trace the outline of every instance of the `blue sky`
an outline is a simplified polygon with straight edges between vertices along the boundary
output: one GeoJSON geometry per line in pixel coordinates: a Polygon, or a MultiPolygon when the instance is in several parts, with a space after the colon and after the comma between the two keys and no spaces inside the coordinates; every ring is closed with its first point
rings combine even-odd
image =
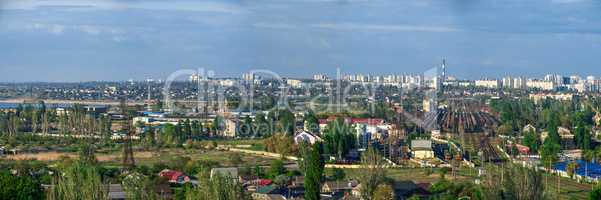
{"type": "Polygon", "coordinates": [[[164,79],[172,72],[179,69],[193,69],[201,67],[214,70],[218,76],[235,76],[252,69],[269,69],[285,76],[308,77],[315,73],[335,74],[337,66],[345,73],[420,73],[438,64],[444,56],[449,64],[449,74],[465,78],[495,77],[520,74],[531,76],[539,76],[548,73],[591,75],[601,76],[601,2],[594,0],[490,0],[486,1],[470,0],[232,0],[210,1],[94,0],[0,0],[0,82],[25,81],[73,81],[142,79],[149,78],[164,79]]]}

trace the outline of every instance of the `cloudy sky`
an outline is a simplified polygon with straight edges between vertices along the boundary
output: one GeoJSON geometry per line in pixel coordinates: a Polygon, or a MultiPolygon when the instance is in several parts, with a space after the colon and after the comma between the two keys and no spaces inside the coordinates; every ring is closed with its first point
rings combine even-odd
{"type": "Polygon", "coordinates": [[[193,69],[201,67],[213,70],[219,76],[235,76],[252,69],[269,69],[285,76],[308,77],[315,73],[334,74],[339,67],[343,73],[419,73],[439,64],[444,56],[449,64],[449,74],[464,78],[496,77],[520,74],[537,77],[547,73],[577,74],[601,76],[601,2],[594,0],[384,0],[205,0],[200,1],[108,0],[0,0],[0,82],[25,81],[70,81],[143,79],[147,78],[164,79],[171,73],[179,69],[193,69]]]}

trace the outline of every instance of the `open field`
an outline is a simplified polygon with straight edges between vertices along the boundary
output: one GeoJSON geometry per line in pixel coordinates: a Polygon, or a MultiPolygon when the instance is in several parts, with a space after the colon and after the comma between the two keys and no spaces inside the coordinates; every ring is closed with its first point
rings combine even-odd
{"type": "MultiPolygon", "coordinates": [[[[234,166],[231,157],[236,154],[241,158],[241,163],[245,163],[249,165],[269,165],[273,159],[234,152],[211,150],[212,151],[200,150],[187,150],[175,148],[171,149],[162,149],[159,151],[142,151],[134,152],[134,156],[135,160],[138,165],[150,165],[158,163],[166,163],[172,161],[173,158],[178,157],[187,157],[194,161],[200,160],[207,161],[211,161],[219,164],[219,166],[225,167],[234,166]]],[[[66,152],[61,152],[51,151],[53,152],[29,153],[13,155],[8,155],[0,159],[13,160],[37,160],[47,162],[53,162],[59,160],[64,157],[68,157],[74,159],[78,157],[78,153],[66,152]]],[[[121,150],[108,153],[96,153],[97,160],[106,165],[120,165],[122,154],[121,150]]]]}
{"type": "Polygon", "coordinates": [[[553,175],[545,174],[548,189],[556,193],[559,184],[561,189],[560,192],[560,199],[568,199],[572,198],[579,199],[588,199],[588,194],[592,189],[592,184],[587,184],[579,183],[573,180],[566,178],[562,178],[558,182],[558,177],[553,175]]]}
{"type": "MultiPolygon", "coordinates": [[[[395,168],[387,170],[387,176],[397,181],[413,181],[417,183],[433,183],[440,180],[441,176],[437,168],[431,168],[431,173],[427,173],[429,169],[425,168],[395,168]]],[[[457,181],[468,181],[472,182],[474,179],[470,174],[467,169],[461,169],[458,172],[456,177],[453,177],[449,171],[444,178],[457,181]]],[[[352,178],[356,175],[360,173],[358,169],[345,169],[346,175],[352,178]]]]}

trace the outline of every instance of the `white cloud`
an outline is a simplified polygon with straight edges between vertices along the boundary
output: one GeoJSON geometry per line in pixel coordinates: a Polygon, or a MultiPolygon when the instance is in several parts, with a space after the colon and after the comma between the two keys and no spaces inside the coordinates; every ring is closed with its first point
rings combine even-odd
{"type": "Polygon", "coordinates": [[[59,35],[63,34],[65,30],[65,26],[64,25],[56,24],[41,24],[37,23],[26,27],[27,29],[34,30],[42,30],[52,34],[59,35]]]}
{"type": "Polygon", "coordinates": [[[110,10],[133,9],[158,10],[183,11],[204,12],[210,12],[234,14],[241,13],[245,10],[236,4],[225,3],[218,1],[135,1],[100,0],[2,0],[4,4],[0,9],[35,10],[44,7],[62,7],[73,10],[82,9],[93,9],[110,10]]]}
{"type": "Polygon", "coordinates": [[[342,31],[371,31],[400,32],[452,32],[459,31],[461,30],[452,27],[440,26],[432,26],[410,25],[395,25],[385,24],[387,25],[379,24],[368,24],[346,23],[321,23],[317,24],[314,24],[310,26],[316,28],[339,30],[342,31]]]}
{"type": "Polygon", "coordinates": [[[254,27],[260,28],[277,29],[294,29],[298,27],[297,25],[288,24],[280,23],[270,23],[261,22],[253,24],[254,27]]]}
{"type": "Polygon", "coordinates": [[[106,26],[86,25],[74,25],[52,24],[48,24],[36,23],[25,27],[26,29],[33,30],[40,30],[45,31],[52,34],[60,35],[68,31],[85,33],[91,35],[96,35],[105,34],[116,35],[124,33],[124,31],[120,29],[106,26]]]}

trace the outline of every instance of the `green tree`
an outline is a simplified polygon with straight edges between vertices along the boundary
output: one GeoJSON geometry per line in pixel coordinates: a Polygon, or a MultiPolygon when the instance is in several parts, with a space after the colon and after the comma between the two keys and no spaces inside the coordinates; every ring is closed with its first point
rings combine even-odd
{"type": "Polygon", "coordinates": [[[154,186],[152,181],[146,176],[142,174],[136,172],[129,174],[123,178],[122,185],[128,199],[142,199],[149,200],[156,199],[156,196],[154,192],[154,186]]]}
{"type": "Polygon", "coordinates": [[[376,187],[384,181],[386,176],[385,166],[385,162],[376,150],[372,147],[365,152],[363,154],[361,158],[362,168],[359,174],[358,180],[361,184],[360,194],[363,199],[370,199],[373,195],[376,189],[376,187]]]}
{"type": "Polygon", "coordinates": [[[304,184],[305,188],[305,192],[304,196],[306,200],[319,200],[324,167],[325,164],[321,155],[321,147],[319,143],[315,143],[312,148],[310,153],[303,158],[307,160],[307,164],[305,174],[304,184]]]}
{"type": "Polygon", "coordinates": [[[310,111],[306,113],[304,121],[305,125],[305,128],[310,132],[316,134],[320,132],[319,125],[319,121],[314,112],[310,111]]]}
{"type": "Polygon", "coordinates": [[[596,187],[595,189],[590,192],[588,196],[588,200],[600,200],[601,198],[601,189],[600,187],[596,187]]]}
{"type": "Polygon", "coordinates": [[[203,180],[199,181],[202,184],[198,186],[188,186],[184,190],[183,199],[188,200],[247,200],[251,198],[244,192],[243,186],[231,177],[227,176],[223,176],[218,174],[214,176],[209,179],[205,176],[201,178],[203,180]]]}
{"type": "Polygon", "coordinates": [[[242,135],[247,137],[252,136],[254,135],[253,130],[253,123],[251,118],[249,117],[251,116],[246,116],[244,119],[242,124],[240,128],[240,131],[242,135]]]}
{"type": "Polygon", "coordinates": [[[376,188],[373,195],[373,200],[393,200],[394,198],[394,192],[391,186],[387,184],[379,184],[376,188]]]}
{"type": "Polygon", "coordinates": [[[542,199],[540,200],[550,199],[549,193],[545,189],[543,174],[533,168],[522,167],[518,165],[509,164],[503,167],[490,165],[486,168],[487,173],[484,177],[482,192],[483,199],[515,199],[519,200],[542,199]],[[500,174],[503,174],[503,180],[500,182],[500,174]]]}
{"type": "Polygon", "coordinates": [[[548,168],[558,160],[558,155],[556,154],[560,153],[561,149],[560,145],[555,143],[547,138],[543,144],[540,154],[541,156],[541,162],[542,160],[544,166],[548,168]]]}
{"type": "Polygon", "coordinates": [[[344,118],[338,118],[337,120],[330,122],[326,128],[324,138],[324,150],[325,154],[332,154],[336,155],[341,159],[345,155],[352,149],[355,147],[356,141],[355,135],[352,128],[348,123],[344,122],[344,118]]]}
{"type": "Polygon", "coordinates": [[[255,117],[255,126],[254,124],[255,129],[254,132],[256,136],[261,137],[271,136],[272,134],[273,129],[270,122],[267,120],[265,114],[259,111],[255,117]]]}
{"type": "Polygon", "coordinates": [[[332,171],[332,179],[334,180],[341,181],[339,180],[344,180],[346,176],[345,172],[344,171],[344,170],[337,168],[333,168],[332,171]]]}
{"type": "Polygon", "coordinates": [[[279,175],[282,175],[286,173],[286,169],[284,166],[284,162],[281,160],[275,160],[271,162],[270,168],[268,173],[269,173],[270,178],[274,179],[276,177],[279,175]]]}
{"type": "Polygon", "coordinates": [[[525,133],[523,141],[524,145],[530,148],[530,152],[533,153],[534,153],[538,152],[539,146],[540,143],[539,138],[534,131],[530,130],[525,133]]]}
{"type": "Polygon", "coordinates": [[[94,199],[102,200],[104,199],[108,199],[108,194],[97,167],[80,162],[75,162],[62,171],[53,182],[54,185],[48,193],[48,199],[53,200],[71,200],[94,199]]]}
{"type": "Polygon", "coordinates": [[[202,124],[197,120],[195,120],[191,122],[191,134],[192,138],[197,139],[201,136],[202,130],[202,124]]]}
{"type": "Polygon", "coordinates": [[[43,199],[43,192],[40,184],[36,180],[29,176],[16,176],[12,175],[6,171],[0,171],[0,200],[10,200],[14,199],[25,200],[34,200],[43,199]]]}
{"type": "Polygon", "coordinates": [[[182,140],[187,139],[193,138],[192,137],[192,128],[191,121],[188,119],[186,119],[183,124],[182,127],[183,136],[182,140]]]}
{"type": "Polygon", "coordinates": [[[212,125],[213,129],[215,135],[220,135],[223,130],[224,126],[224,119],[220,116],[216,116],[213,121],[212,125]]]}
{"type": "Polygon", "coordinates": [[[81,145],[79,153],[79,158],[80,162],[87,164],[96,164],[97,162],[97,160],[95,154],[95,146],[92,144],[85,142],[81,145]]]}

